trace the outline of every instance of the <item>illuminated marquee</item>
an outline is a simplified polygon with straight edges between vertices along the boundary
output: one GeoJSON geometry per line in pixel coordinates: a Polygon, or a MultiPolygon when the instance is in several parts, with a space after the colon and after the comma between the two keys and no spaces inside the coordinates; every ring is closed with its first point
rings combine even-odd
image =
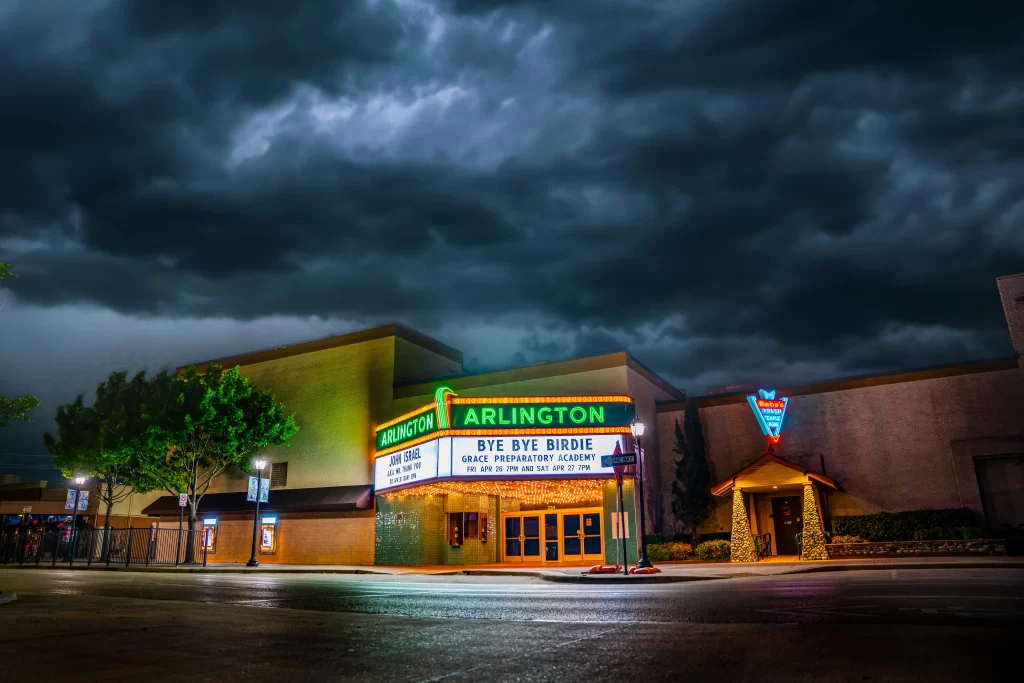
{"type": "Polygon", "coordinates": [[[375,490],[382,491],[420,485],[430,481],[452,479],[524,479],[598,477],[613,477],[614,469],[601,467],[600,457],[621,448],[620,440],[629,434],[635,410],[631,397],[621,395],[532,397],[458,397],[446,386],[435,393],[435,401],[377,426],[375,430],[375,490]]]}
{"type": "Polygon", "coordinates": [[[751,395],[747,396],[748,401],[763,433],[774,445],[779,442],[788,401],[787,397],[776,398],[776,390],[769,391],[760,389],[757,396],[751,395]]]}
{"type": "Polygon", "coordinates": [[[618,395],[531,397],[458,397],[450,388],[442,387],[435,393],[435,401],[375,427],[375,458],[445,436],[581,435],[588,434],[629,434],[629,425],[636,414],[631,397],[618,395]]]}
{"type": "Polygon", "coordinates": [[[628,437],[623,434],[599,434],[573,437],[557,435],[534,436],[462,437],[442,437],[376,458],[374,485],[377,492],[418,485],[438,480],[519,480],[557,478],[610,477],[614,475],[614,468],[601,465],[601,456],[621,449],[621,441],[628,437]]]}

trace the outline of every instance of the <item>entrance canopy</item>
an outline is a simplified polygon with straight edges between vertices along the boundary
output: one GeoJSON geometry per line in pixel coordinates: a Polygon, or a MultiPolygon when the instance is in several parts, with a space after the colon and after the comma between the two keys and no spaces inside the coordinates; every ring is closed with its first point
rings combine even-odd
{"type": "Polygon", "coordinates": [[[756,493],[792,489],[796,489],[807,483],[815,482],[833,489],[839,489],[834,480],[822,474],[816,473],[776,455],[770,450],[757,460],[738,471],[729,478],[711,487],[711,494],[718,496],[724,496],[735,489],[756,493]]]}
{"type": "Polygon", "coordinates": [[[600,506],[602,500],[604,480],[585,479],[569,480],[542,480],[494,481],[489,480],[477,481],[437,481],[381,494],[387,496],[397,496],[442,495],[451,493],[488,495],[516,499],[527,505],[591,505],[600,506]]]}

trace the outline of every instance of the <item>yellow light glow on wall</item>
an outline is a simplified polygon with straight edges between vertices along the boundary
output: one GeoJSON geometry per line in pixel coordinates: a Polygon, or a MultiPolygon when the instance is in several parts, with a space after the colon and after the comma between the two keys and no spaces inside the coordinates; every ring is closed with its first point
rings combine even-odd
{"type": "Polygon", "coordinates": [[[435,431],[418,438],[406,441],[398,445],[375,451],[374,459],[399,451],[407,449],[434,439],[447,436],[468,437],[493,436],[528,436],[532,435],[543,436],[557,436],[599,434],[631,434],[631,428],[626,427],[574,427],[552,428],[499,428],[477,429],[452,429],[435,431]]]}
{"type": "Polygon", "coordinates": [[[442,495],[452,493],[499,496],[503,498],[516,499],[525,505],[576,505],[589,504],[600,505],[602,498],[603,480],[580,479],[576,480],[450,481],[426,484],[383,495],[387,499],[429,495],[442,495]]]}
{"type": "Polygon", "coordinates": [[[413,410],[399,416],[389,421],[376,426],[375,429],[375,433],[394,425],[416,416],[430,411],[435,408],[435,404],[429,404],[413,410]]]}

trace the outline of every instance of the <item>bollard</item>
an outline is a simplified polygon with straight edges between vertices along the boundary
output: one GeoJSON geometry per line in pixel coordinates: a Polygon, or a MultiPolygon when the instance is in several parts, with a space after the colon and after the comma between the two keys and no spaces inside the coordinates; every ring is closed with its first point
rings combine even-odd
{"type": "Polygon", "coordinates": [[[131,560],[131,554],[133,538],[133,534],[129,533],[126,555],[125,567],[128,568],[131,560]]]}

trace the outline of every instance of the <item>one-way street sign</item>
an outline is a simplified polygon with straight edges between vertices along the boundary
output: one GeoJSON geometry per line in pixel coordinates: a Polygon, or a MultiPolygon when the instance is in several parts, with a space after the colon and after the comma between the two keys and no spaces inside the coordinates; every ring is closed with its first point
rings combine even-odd
{"type": "Polygon", "coordinates": [[[616,466],[622,466],[635,465],[637,462],[636,454],[632,452],[630,453],[625,453],[601,456],[601,464],[604,468],[616,466]]]}

